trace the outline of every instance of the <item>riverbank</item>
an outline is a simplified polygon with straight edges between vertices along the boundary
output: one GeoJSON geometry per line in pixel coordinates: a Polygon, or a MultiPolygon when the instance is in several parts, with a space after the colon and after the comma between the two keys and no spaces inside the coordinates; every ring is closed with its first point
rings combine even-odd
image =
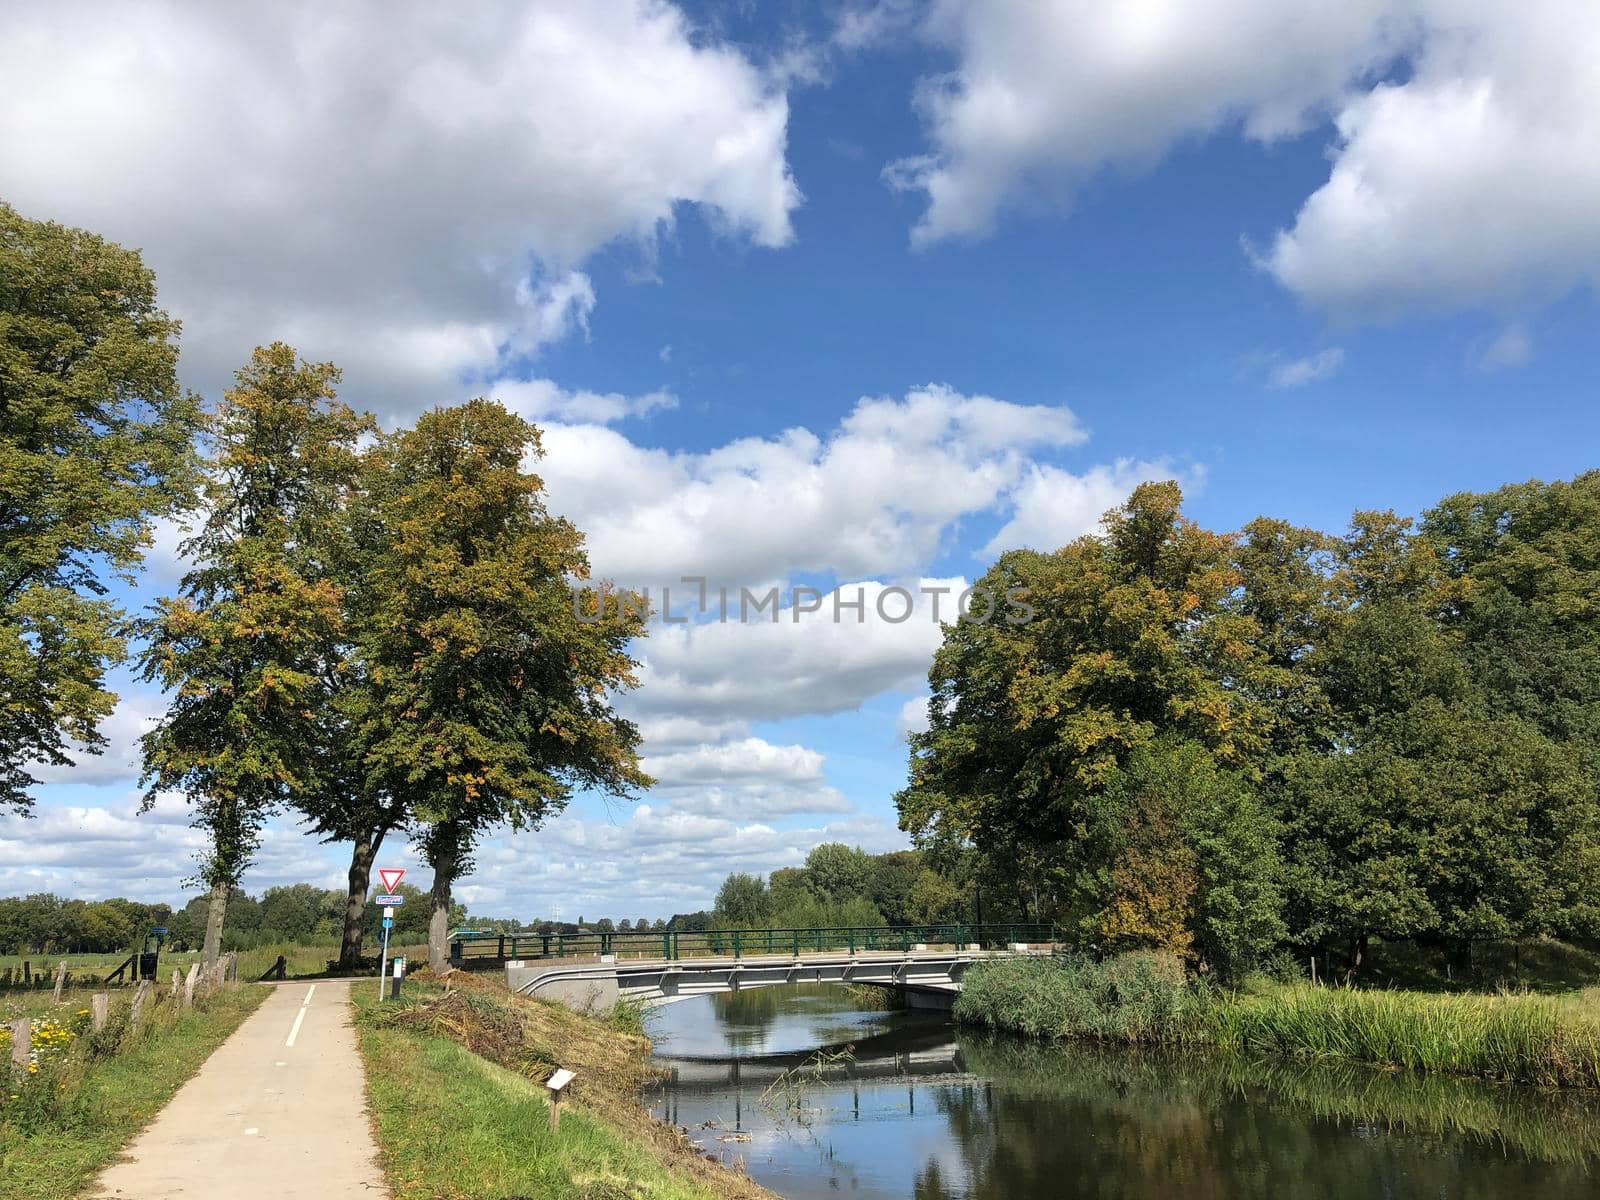
{"type": "Polygon", "coordinates": [[[583,1017],[557,1005],[513,996],[497,983],[457,972],[446,987],[414,976],[406,982],[406,999],[381,1005],[363,988],[355,999],[375,1128],[394,1200],[519,1196],[543,1200],[640,1196],[665,1200],[773,1200],[772,1195],[738,1172],[712,1161],[675,1129],[655,1121],[641,1105],[640,1092],[652,1077],[649,1041],[636,1033],[638,1015],[625,1010],[605,1017],[583,1017]],[[549,1131],[543,1082],[558,1066],[575,1072],[558,1133],[549,1131]]]}
{"type": "Polygon", "coordinates": [[[953,1013],[963,1023],[1039,1037],[1161,1045],[1211,1045],[1219,1049],[1368,1063],[1381,1066],[1554,1087],[1600,1088],[1600,988],[1566,997],[1514,994],[1427,993],[1256,981],[1246,988],[1227,989],[1189,979],[1177,963],[1151,954],[1129,954],[1101,962],[1078,958],[1024,959],[974,965],[953,1013]]]}

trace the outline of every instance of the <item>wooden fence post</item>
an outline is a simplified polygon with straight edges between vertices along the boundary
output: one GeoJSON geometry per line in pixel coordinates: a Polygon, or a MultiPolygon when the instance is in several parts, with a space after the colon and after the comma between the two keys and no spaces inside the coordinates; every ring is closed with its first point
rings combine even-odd
{"type": "Polygon", "coordinates": [[[64,990],[67,974],[67,964],[65,958],[58,961],[52,997],[53,1002],[60,1002],[64,990]]]}
{"type": "Polygon", "coordinates": [[[193,1007],[194,991],[200,965],[197,961],[191,967],[185,978],[183,996],[183,1007],[186,1011],[193,1007]]]}
{"type": "Polygon", "coordinates": [[[142,1021],[144,1008],[154,987],[149,980],[140,980],[131,1003],[130,1014],[130,1028],[137,1031],[142,1021]]]}
{"type": "Polygon", "coordinates": [[[30,1060],[31,1050],[31,1020],[27,1018],[19,1018],[11,1022],[12,1043],[11,1054],[13,1068],[25,1070],[30,1060]]]}
{"type": "Polygon", "coordinates": [[[170,998],[175,1001],[178,999],[181,975],[178,969],[174,968],[172,971],[171,982],[171,991],[170,998]]]}
{"type": "Polygon", "coordinates": [[[110,995],[104,991],[91,995],[91,1027],[96,1032],[102,1031],[106,1026],[109,1017],[110,995]]]}
{"type": "Polygon", "coordinates": [[[24,960],[22,966],[23,980],[24,986],[31,986],[32,979],[31,972],[31,960],[24,960]]]}

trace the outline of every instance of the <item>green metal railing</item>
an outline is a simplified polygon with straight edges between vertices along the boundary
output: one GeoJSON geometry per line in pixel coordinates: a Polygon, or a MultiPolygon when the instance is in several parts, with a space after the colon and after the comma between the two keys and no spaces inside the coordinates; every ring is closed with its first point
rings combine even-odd
{"type": "Polygon", "coordinates": [[[699,957],[791,956],[845,950],[852,954],[890,951],[907,952],[920,945],[935,948],[963,948],[974,944],[984,949],[1004,948],[1012,944],[1055,944],[1061,941],[1057,926],[1033,923],[988,923],[874,927],[731,929],[696,931],[641,931],[509,934],[461,933],[452,942],[452,959],[459,963],[616,955],[620,957],[675,960],[699,957]]]}

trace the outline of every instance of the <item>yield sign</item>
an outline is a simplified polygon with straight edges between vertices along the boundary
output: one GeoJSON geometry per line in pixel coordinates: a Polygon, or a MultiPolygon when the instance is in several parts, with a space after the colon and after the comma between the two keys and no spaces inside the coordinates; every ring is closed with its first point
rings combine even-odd
{"type": "Polygon", "coordinates": [[[378,871],[385,892],[392,895],[404,876],[406,870],[399,868],[382,868],[378,871]]]}

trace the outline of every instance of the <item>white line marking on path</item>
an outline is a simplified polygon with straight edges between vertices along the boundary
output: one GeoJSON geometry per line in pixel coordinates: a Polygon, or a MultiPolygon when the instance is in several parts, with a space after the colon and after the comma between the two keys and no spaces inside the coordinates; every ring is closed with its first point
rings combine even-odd
{"type": "Polygon", "coordinates": [[[300,1009],[297,1014],[285,1043],[285,1047],[293,1047],[295,1043],[317,985],[313,984],[309,987],[300,1009]]]}

